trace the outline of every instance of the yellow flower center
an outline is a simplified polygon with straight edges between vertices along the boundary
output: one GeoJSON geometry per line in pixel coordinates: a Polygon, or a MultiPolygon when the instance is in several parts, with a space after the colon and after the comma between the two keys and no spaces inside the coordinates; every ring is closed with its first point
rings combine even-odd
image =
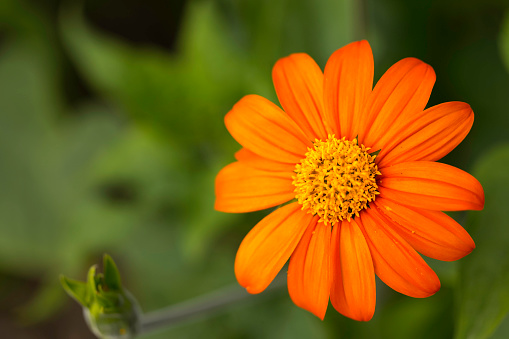
{"type": "Polygon", "coordinates": [[[302,206],[302,210],[307,209],[309,213],[319,216],[322,222],[333,225],[339,221],[346,219],[350,221],[354,216],[359,216],[359,212],[367,207],[369,202],[374,201],[376,196],[379,192],[375,177],[380,174],[374,160],[376,156],[368,153],[370,149],[358,144],[357,139],[351,141],[343,139],[336,139],[333,135],[329,135],[326,141],[316,139],[313,148],[309,148],[305,158],[295,167],[293,181],[297,200],[302,206]]]}

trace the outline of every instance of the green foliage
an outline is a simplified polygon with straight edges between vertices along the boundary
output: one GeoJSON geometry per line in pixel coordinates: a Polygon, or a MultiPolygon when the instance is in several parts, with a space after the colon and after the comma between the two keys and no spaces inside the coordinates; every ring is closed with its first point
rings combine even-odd
{"type": "MultiPolygon", "coordinates": [[[[148,311],[203,294],[234,282],[233,264],[236,250],[247,231],[268,212],[234,215],[214,211],[214,179],[219,169],[233,160],[233,153],[241,147],[230,137],[223,124],[224,114],[245,94],[256,93],[278,102],[271,82],[271,68],[277,59],[294,52],[308,52],[323,67],[330,53],[354,39],[368,38],[375,54],[375,71],[378,76],[397,60],[407,56],[419,57],[433,66],[438,79],[429,105],[457,99],[471,104],[477,117],[469,137],[443,161],[467,170],[494,145],[508,141],[507,96],[509,77],[502,64],[509,65],[509,18],[502,27],[503,1],[477,2],[421,2],[329,0],[308,1],[234,0],[187,1],[174,52],[140,44],[134,44],[101,30],[75,6],[58,8],[59,14],[51,16],[44,2],[5,0],[0,2],[0,193],[0,273],[41,283],[33,298],[17,309],[23,320],[33,322],[47,319],[61,309],[67,299],[55,278],[60,271],[76,277],[102,252],[113,253],[124,273],[122,280],[148,311]],[[84,81],[87,95],[69,98],[75,80],[84,81]],[[498,35],[501,54],[495,42],[498,35]]],[[[323,323],[292,304],[285,290],[260,302],[233,308],[210,319],[201,319],[198,326],[186,324],[146,338],[365,338],[450,338],[454,329],[453,314],[457,314],[456,338],[494,335],[504,339],[508,321],[495,331],[507,310],[506,268],[507,222],[503,187],[508,188],[505,156],[499,151],[485,157],[475,171],[486,190],[486,210],[470,214],[467,225],[478,247],[457,265],[429,260],[442,282],[443,289],[430,299],[416,300],[397,294],[380,283],[377,290],[377,312],[370,323],[356,323],[337,314],[331,306],[323,323]]],[[[114,262],[105,256],[102,275],[91,269],[88,284],[61,277],[64,290],[81,304],[110,308],[121,283],[114,262]]]]}
{"type": "Polygon", "coordinates": [[[104,283],[108,288],[109,290],[116,291],[121,291],[121,283],[120,274],[116,265],[110,255],[105,254],[103,258],[103,267],[104,283]]]}
{"type": "Polygon", "coordinates": [[[480,181],[484,187],[486,199],[485,208],[482,212],[471,212],[467,222],[467,228],[475,241],[477,247],[473,253],[461,261],[460,278],[457,295],[458,316],[456,338],[488,338],[494,331],[509,311],[509,231],[509,211],[506,207],[506,203],[509,199],[509,177],[507,169],[509,165],[509,145],[502,145],[487,153],[480,161],[474,170],[474,174],[480,181]]]}
{"type": "MultiPolygon", "coordinates": [[[[68,269],[71,273],[84,261],[83,254],[90,252],[90,246],[82,242],[74,242],[69,240],[86,232],[77,223],[78,217],[94,198],[90,188],[96,185],[88,180],[88,168],[105,145],[109,143],[117,132],[115,119],[111,116],[104,115],[104,109],[91,105],[78,108],[84,115],[61,120],[65,110],[59,87],[59,74],[53,50],[41,40],[47,30],[45,22],[34,19],[33,13],[23,8],[19,13],[28,16],[22,25],[27,30],[17,39],[7,39],[3,42],[0,57],[0,178],[2,189],[0,193],[0,254],[3,258],[0,266],[2,270],[30,278],[37,276],[41,280],[40,295],[20,310],[24,322],[40,321],[62,307],[63,293],[54,293],[59,269],[68,269]]],[[[94,231],[89,229],[86,234],[95,238],[94,231]]]]}
{"type": "Polygon", "coordinates": [[[62,286],[69,296],[70,296],[83,306],[86,307],[90,304],[88,292],[88,286],[86,283],[68,278],[62,275],[61,274],[60,281],[62,286]]]}

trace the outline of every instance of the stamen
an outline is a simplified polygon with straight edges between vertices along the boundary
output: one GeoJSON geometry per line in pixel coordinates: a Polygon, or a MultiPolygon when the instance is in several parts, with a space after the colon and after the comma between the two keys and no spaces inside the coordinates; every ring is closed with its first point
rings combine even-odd
{"type": "Polygon", "coordinates": [[[293,181],[297,200],[302,206],[302,210],[307,209],[309,213],[319,216],[322,222],[333,225],[338,222],[345,219],[349,221],[356,216],[359,216],[359,212],[368,207],[369,202],[374,201],[378,191],[375,177],[380,174],[374,160],[376,156],[368,153],[370,149],[358,144],[357,139],[351,141],[343,139],[336,139],[333,135],[329,135],[326,141],[316,139],[313,148],[309,148],[305,158],[295,167],[293,181]]]}

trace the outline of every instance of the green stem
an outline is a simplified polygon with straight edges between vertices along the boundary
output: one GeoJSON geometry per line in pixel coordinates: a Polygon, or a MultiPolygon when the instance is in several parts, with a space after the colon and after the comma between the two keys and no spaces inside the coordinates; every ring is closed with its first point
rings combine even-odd
{"type": "Polygon", "coordinates": [[[142,316],[141,321],[140,335],[167,328],[186,322],[218,314],[220,312],[225,310],[234,305],[246,300],[252,301],[259,300],[267,295],[267,291],[275,291],[286,285],[286,279],[285,274],[279,274],[276,278],[263,294],[259,296],[254,296],[245,291],[245,289],[236,284],[190,300],[158,310],[148,313],[142,316]]]}

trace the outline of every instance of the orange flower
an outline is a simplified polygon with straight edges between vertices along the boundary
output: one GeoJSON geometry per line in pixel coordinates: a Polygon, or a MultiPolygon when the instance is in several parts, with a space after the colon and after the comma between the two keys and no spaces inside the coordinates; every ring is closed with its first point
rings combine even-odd
{"type": "Polygon", "coordinates": [[[475,245],[468,233],[454,220],[441,211],[480,210],[484,207],[484,194],[480,183],[471,175],[452,166],[435,162],[453,150],[467,135],[473,123],[473,112],[467,103],[449,102],[425,109],[435,80],[435,73],[430,66],[415,58],[406,58],[393,65],[372,89],[374,64],[371,48],[366,40],[349,44],[333,53],[326,65],[324,74],[308,54],[293,54],[278,61],[273,70],[274,85],[283,110],[261,96],[249,95],[240,100],[226,116],[225,123],[232,136],[244,147],[235,154],[237,161],[221,170],[216,179],[216,209],[225,212],[248,212],[273,207],[295,199],[267,216],[251,230],[240,245],[235,263],[237,281],[251,293],[262,293],[290,258],[288,270],[288,291],[294,303],[323,319],[329,300],[337,311],[352,319],[366,321],[373,317],[376,302],[375,275],[396,291],[417,298],[432,296],[440,287],[439,279],[417,252],[437,260],[451,261],[459,259],[471,252],[475,245]]]}

